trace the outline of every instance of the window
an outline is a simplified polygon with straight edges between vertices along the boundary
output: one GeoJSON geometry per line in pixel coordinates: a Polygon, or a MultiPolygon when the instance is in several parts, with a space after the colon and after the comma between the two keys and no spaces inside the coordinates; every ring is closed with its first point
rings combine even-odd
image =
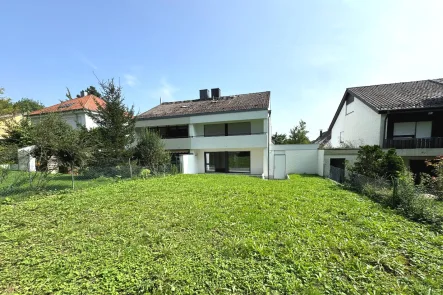
{"type": "Polygon", "coordinates": [[[228,128],[228,135],[250,135],[251,133],[251,123],[249,122],[242,122],[240,123],[231,123],[227,124],[228,128]]]}
{"type": "Polygon", "coordinates": [[[249,151],[242,151],[240,152],[206,152],[204,158],[205,156],[205,172],[209,173],[213,172],[230,173],[250,173],[251,160],[249,151]]]}
{"type": "Polygon", "coordinates": [[[431,137],[432,127],[432,121],[420,121],[418,122],[402,122],[394,123],[394,127],[393,134],[394,139],[409,138],[427,138],[431,137]]]}
{"type": "Polygon", "coordinates": [[[204,136],[208,137],[211,136],[222,136],[245,135],[250,135],[251,133],[251,122],[240,122],[236,123],[213,124],[204,125],[204,136]]]}
{"type": "Polygon", "coordinates": [[[149,130],[156,132],[163,138],[166,139],[181,138],[185,138],[189,137],[188,125],[179,125],[175,126],[168,126],[154,127],[150,127],[149,130]]]}
{"type": "Polygon", "coordinates": [[[205,137],[212,136],[225,136],[226,131],[225,128],[225,124],[210,124],[204,126],[204,135],[205,137]]]}
{"type": "Polygon", "coordinates": [[[341,131],[340,134],[340,139],[339,137],[340,143],[344,143],[344,131],[341,131]]]}

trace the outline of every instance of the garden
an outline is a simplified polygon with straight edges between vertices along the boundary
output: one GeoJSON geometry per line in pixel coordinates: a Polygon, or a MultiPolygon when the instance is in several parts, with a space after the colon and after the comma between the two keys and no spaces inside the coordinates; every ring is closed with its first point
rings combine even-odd
{"type": "Polygon", "coordinates": [[[76,191],[66,192],[0,205],[0,293],[7,294],[292,294],[442,294],[443,236],[431,225],[410,221],[395,210],[383,206],[362,195],[349,191],[329,180],[313,176],[291,175],[290,180],[268,181],[246,176],[220,175],[180,175],[113,182],[76,191]]]}

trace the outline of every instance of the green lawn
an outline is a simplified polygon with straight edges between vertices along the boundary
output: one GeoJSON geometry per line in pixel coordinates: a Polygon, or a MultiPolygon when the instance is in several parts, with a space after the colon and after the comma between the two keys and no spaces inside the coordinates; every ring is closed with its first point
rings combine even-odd
{"type": "Polygon", "coordinates": [[[315,177],[294,176],[288,181],[267,181],[245,176],[211,175],[179,175],[171,177],[129,181],[0,206],[0,293],[9,294],[265,294],[325,294],[443,294],[443,237],[424,225],[412,222],[359,195],[343,190],[330,181],[315,177]]]}
{"type": "MultiPolygon", "coordinates": [[[[5,181],[0,183],[0,203],[7,197],[12,199],[15,201],[20,201],[28,199],[30,196],[34,196],[38,192],[50,193],[63,190],[72,189],[72,180],[70,174],[54,174],[47,177],[48,181],[46,186],[41,190],[37,190],[35,186],[39,178],[39,172],[31,173],[31,178],[34,177],[34,187],[31,187],[29,180],[30,176],[29,173],[20,171],[10,171],[5,181]],[[37,177],[33,176],[37,174],[37,177]]],[[[75,190],[83,189],[97,186],[113,182],[113,180],[109,178],[102,178],[92,179],[80,176],[75,176],[75,190]]]]}

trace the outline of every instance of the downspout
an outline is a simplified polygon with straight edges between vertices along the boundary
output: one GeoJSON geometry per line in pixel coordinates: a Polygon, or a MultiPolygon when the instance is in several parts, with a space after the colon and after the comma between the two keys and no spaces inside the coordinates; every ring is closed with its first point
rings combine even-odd
{"type": "Polygon", "coordinates": [[[384,122],[384,127],[383,132],[384,132],[382,144],[382,148],[384,148],[384,140],[387,140],[387,124],[389,113],[389,111],[387,111],[386,116],[384,122]]]}

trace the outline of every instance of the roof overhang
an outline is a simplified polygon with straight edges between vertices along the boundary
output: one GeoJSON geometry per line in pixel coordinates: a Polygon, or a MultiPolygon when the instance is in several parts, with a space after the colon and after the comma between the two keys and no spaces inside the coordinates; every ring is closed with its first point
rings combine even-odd
{"type": "Polygon", "coordinates": [[[137,116],[136,120],[158,120],[162,119],[179,118],[186,118],[195,116],[212,115],[218,114],[237,113],[245,112],[260,111],[268,111],[268,109],[266,108],[261,108],[257,109],[253,109],[241,110],[230,111],[210,112],[200,113],[181,115],[174,115],[155,117],[149,117],[145,118],[137,116]]]}

